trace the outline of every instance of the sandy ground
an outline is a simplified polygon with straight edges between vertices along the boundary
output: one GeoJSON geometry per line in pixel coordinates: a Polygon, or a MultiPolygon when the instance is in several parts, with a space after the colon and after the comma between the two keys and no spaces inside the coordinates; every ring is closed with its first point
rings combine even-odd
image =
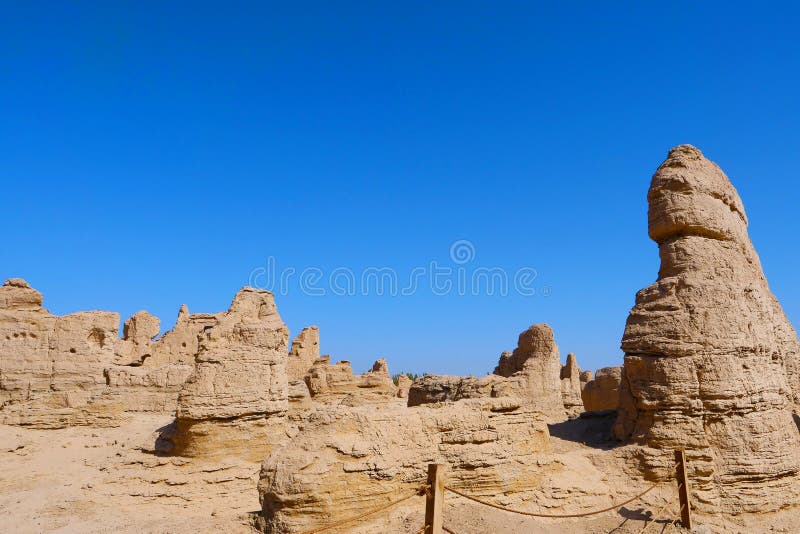
{"type": "MultiPolygon", "coordinates": [[[[196,533],[200,532],[251,533],[260,508],[256,488],[259,465],[225,460],[208,463],[156,456],[153,451],[158,429],[171,422],[171,417],[137,414],[121,427],[103,429],[79,427],[56,430],[34,430],[0,425],[0,531],[12,533],[66,532],[117,533],[196,533]]],[[[511,533],[639,533],[646,525],[648,533],[687,532],[672,524],[675,515],[666,510],[653,520],[664,504],[676,502],[676,489],[668,483],[639,500],[618,510],[587,518],[554,520],[520,516],[474,504],[450,493],[445,498],[445,526],[456,534],[511,533]]],[[[648,485],[623,474],[620,457],[625,452],[613,447],[608,438],[610,418],[573,421],[551,426],[553,455],[564,464],[563,479],[551,481],[555,489],[563,488],[565,501],[584,498],[598,483],[618,491],[612,500],[621,501],[648,485]]],[[[778,514],[741,518],[696,518],[695,532],[798,532],[794,527],[800,523],[800,510],[778,514]]],[[[327,532],[390,533],[416,533],[423,524],[424,498],[417,497],[400,507],[359,524],[327,532]]]]}
{"type": "Polygon", "coordinates": [[[251,532],[249,514],[260,509],[256,487],[259,465],[225,461],[206,465],[174,458],[161,458],[153,454],[157,429],[171,422],[171,417],[138,414],[122,427],[105,429],[78,427],[56,430],[37,430],[0,426],[0,531],[20,533],[56,532],[109,532],[166,533],[197,532],[251,532]]]}

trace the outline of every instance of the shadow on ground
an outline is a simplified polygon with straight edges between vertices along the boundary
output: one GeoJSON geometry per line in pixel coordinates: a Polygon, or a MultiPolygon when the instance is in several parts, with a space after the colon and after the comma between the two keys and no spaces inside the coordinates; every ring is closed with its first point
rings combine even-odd
{"type": "Polygon", "coordinates": [[[662,533],[673,527],[673,519],[654,518],[651,511],[641,508],[631,509],[633,508],[621,507],[618,513],[624,518],[623,522],[608,533],[620,532],[628,521],[643,521],[645,525],[642,530],[646,529],[647,531],[657,533],[662,533]]]}
{"type": "Polygon", "coordinates": [[[172,440],[173,437],[177,429],[177,420],[173,420],[172,422],[157,429],[158,436],[157,436],[154,444],[153,453],[157,456],[166,456],[171,452],[174,446],[172,440]]]}
{"type": "Polygon", "coordinates": [[[613,438],[612,429],[616,416],[615,409],[601,412],[585,412],[578,418],[548,425],[551,436],[564,440],[580,443],[590,447],[605,450],[610,450],[622,444],[613,438]]]}

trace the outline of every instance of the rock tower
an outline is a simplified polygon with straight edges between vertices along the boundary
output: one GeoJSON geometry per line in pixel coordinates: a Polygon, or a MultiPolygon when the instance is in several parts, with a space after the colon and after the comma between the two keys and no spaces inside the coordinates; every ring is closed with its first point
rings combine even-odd
{"type": "Polygon", "coordinates": [[[635,305],[628,316],[622,346],[625,356],[618,418],[615,428],[616,436],[646,446],[640,449],[643,466],[651,476],[665,475],[671,466],[671,448],[686,447],[695,501],[700,510],[728,513],[771,511],[800,502],[800,433],[792,417],[791,404],[796,395],[797,377],[794,372],[799,346],[797,336],[769,287],[747,232],[748,221],[740,197],[722,170],[690,145],[681,145],[673,149],[654,175],[649,192],[649,235],[659,246],[661,265],[657,281],[637,294],[635,305]]]}

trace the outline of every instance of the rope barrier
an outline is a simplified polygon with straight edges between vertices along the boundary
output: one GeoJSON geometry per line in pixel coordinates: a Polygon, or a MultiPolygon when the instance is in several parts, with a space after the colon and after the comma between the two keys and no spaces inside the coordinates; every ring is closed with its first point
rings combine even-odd
{"type": "MultiPolygon", "coordinates": [[[[525,516],[544,518],[581,518],[608,512],[622,507],[643,497],[668,479],[675,472],[675,468],[669,475],[656,482],[640,493],[624,501],[599,510],[587,512],[568,514],[547,514],[517,510],[489,502],[462,492],[450,486],[444,486],[444,489],[470,501],[503,511],[525,516]]],[[[386,510],[417,496],[427,495],[429,497],[432,488],[428,483],[416,489],[413,493],[363,513],[340,520],[333,523],[303,532],[302,534],[318,534],[362,519],[386,510]]],[[[667,502],[654,516],[654,520],[645,525],[638,534],[643,534],[649,526],[656,522],[661,513],[671,504],[667,502]]],[[[424,525],[416,534],[424,534],[428,525],[424,525]]],[[[451,530],[443,526],[443,530],[449,534],[456,534],[451,530]]]]}
{"type": "Polygon", "coordinates": [[[423,485],[407,496],[393,501],[364,513],[337,521],[330,524],[303,532],[302,534],[315,534],[327,531],[340,526],[351,523],[393,507],[416,496],[424,495],[429,486],[427,485],[423,485]]]}
{"type": "Polygon", "coordinates": [[[574,518],[585,517],[602,513],[614,510],[639,499],[651,491],[665,481],[662,480],[655,483],[639,494],[625,501],[603,509],[589,512],[570,514],[546,514],[522,511],[509,508],[482,500],[459,491],[446,485],[445,489],[462,497],[480,504],[504,511],[532,517],[549,518],[574,518]]]}

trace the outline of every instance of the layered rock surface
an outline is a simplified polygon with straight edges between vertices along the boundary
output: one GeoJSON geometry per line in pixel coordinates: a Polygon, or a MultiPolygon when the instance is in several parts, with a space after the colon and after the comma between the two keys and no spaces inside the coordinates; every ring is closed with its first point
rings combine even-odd
{"type": "Polygon", "coordinates": [[[158,333],[160,320],[146,312],[138,312],[126,321],[122,337],[117,343],[114,365],[106,368],[105,373],[111,394],[119,400],[127,411],[174,412],[177,407],[177,398],[181,387],[194,369],[194,360],[198,350],[198,339],[201,333],[217,324],[217,314],[191,314],[184,304],[180,309],[174,327],[156,340],[152,340],[158,333]]]}
{"type": "Polygon", "coordinates": [[[114,363],[127,366],[141,366],[147,358],[152,357],[152,349],[153,341],[160,332],[160,319],[143,310],[130,317],[124,324],[122,338],[118,344],[114,363]]]}
{"type": "Polygon", "coordinates": [[[546,324],[535,324],[519,335],[517,347],[510,353],[503,353],[493,374],[516,380],[522,388],[519,395],[532,400],[536,408],[556,420],[563,420],[564,410],[560,380],[561,368],[559,351],[552,328],[546,324]]]}
{"type": "Polygon", "coordinates": [[[305,382],[312,397],[315,401],[323,403],[334,402],[352,405],[368,402],[385,401],[393,399],[397,396],[397,389],[390,375],[386,360],[381,358],[375,362],[370,370],[360,375],[354,375],[350,362],[345,359],[334,364],[330,364],[330,356],[326,355],[317,359],[305,377],[305,382]]]}
{"type": "Polygon", "coordinates": [[[577,417],[584,409],[581,393],[581,371],[574,353],[568,354],[566,365],[562,366],[560,375],[562,399],[563,405],[569,417],[577,417]]]}
{"type": "Polygon", "coordinates": [[[622,366],[600,368],[596,373],[593,379],[587,381],[581,393],[585,411],[597,411],[616,410],[619,402],[619,391],[622,373],[622,366]]]}
{"type": "Polygon", "coordinates": [[[287,379],[288,330],[279,315],[272,293],[245,287],[238,292],[227,312],[218,316],[216,326],[206,330],[201,338],[193,372],[181,389],[178,401],[175,433],[168,437],[174,445],[173,453],[191,456],[237,453],[263,455],[275,434],[279,434],[288,406],[287,379]]]}
{"type": "MultiPolygon", "coordinates": [[[[526,399],[532,409],[542,412],[552,421],[564,420],[565,411],[560,378],[561,372],[560,357],[552,329],[547,324],[535,324],[519,335],[517,348],[512,352],[503,352],[493,373],[479,378],[470,376],[427,375],[415,380],[411,386],[408,395],[408,406],[468,399],[494,397],[514,397],[526,399]]],[[[574,382],[579,388],[577,375],[574,382]]]]}
{"type": "Polygon", "coordinates": [[[288,360],[287,371],[289,381],[302,380],[316,361],[320,356],[320,343],[319,330],[317,326],[311,326],[303,329],[292,342],[288,360]]]}
{"type": "Polygon", "coordinates": [[[586,384],[594,379],[594,373],[590,370],[585,370],[580,373],[580,386],[582,391],[585,388],[586,384]]]}
{"type": "Polygon", "coordinates": [[[648,196],[650,237],[659,244],[661,266],[657,282],[639,292],[628,319],[621,346],[626,352],[615,435],[643,445],[639,455],[647,472],[663,475],[671,464],[671,449],[686,446],[695,501],[700,510],[730,513],[771,511],[800,502],[800,435],[791,415],[790,401],[797,398],[796,360],[799,350],[797,336],[770,290],[747,232],[748,221],[741,200],[725,174],[695,148],[685,145],[674,148],[654,175],[648,196]]]}
{"type": "Polygon", "coordinates": [[[82,312],[56,317],[42,307],[43,296],[21,279],[9,279],[0,288],[0,408],[0,422],[44,428],[54,428],[72,424],[93,424],[101,426],[113,423],[116,415],[122,411],[122,406],[102,395],[106,382],[104,370],[114,359],[115,342],[118,336],[119,315],[111,312],[82,312]]]}
{"type": "Polygon", "coordinates": [[[118,337],[119,314],[111,312],[81,312],[56,317],[42,307],[43,296],[21,279],[10,279],[0,289],[0,421],[12,424],[49,428],[83,424],[100,426],[119,424],[125,412],[136,411],[170,412],[176,410],[178,391],[192,371],[198,348],[198,334],[216,324],[218,316],[209,314],[190,314],[183,305],[174,328],[159,338],[160,320],[145,311],[138,312],[125,322],[122,338],[118,337]]]}
{"type": "Polygon", "coordinates": [[[499,389],[508,384],[508,379],[494,375],[489,375],[479,378],[471,376],[425,375],[413,381],[409,388],[407,405],[411,407],[427,404],[455,401],[466,399],[473,399],[497,397],[501,395],[499,389]]]}
{"type": "Polygon", "coordinates": [[[448,484],[485,497],[511,492],[517,499],[540,487],[545,461],[543,455],[548,449],[548,431],[542,415],[526,407],[524,401],[509,399],[462,400],[440,406],[425,406],[409,409],[397,403],[357,407],[332,406],[322,407],[309,415],[303,424],[304,430],[292,439],[291,445],[275,450],[263,463],[258,487],[268,532],[281,533],[302,532],[375,507],[407,494],[424,483],[427,464],[435,462],[448,464],[448,484]]]}

